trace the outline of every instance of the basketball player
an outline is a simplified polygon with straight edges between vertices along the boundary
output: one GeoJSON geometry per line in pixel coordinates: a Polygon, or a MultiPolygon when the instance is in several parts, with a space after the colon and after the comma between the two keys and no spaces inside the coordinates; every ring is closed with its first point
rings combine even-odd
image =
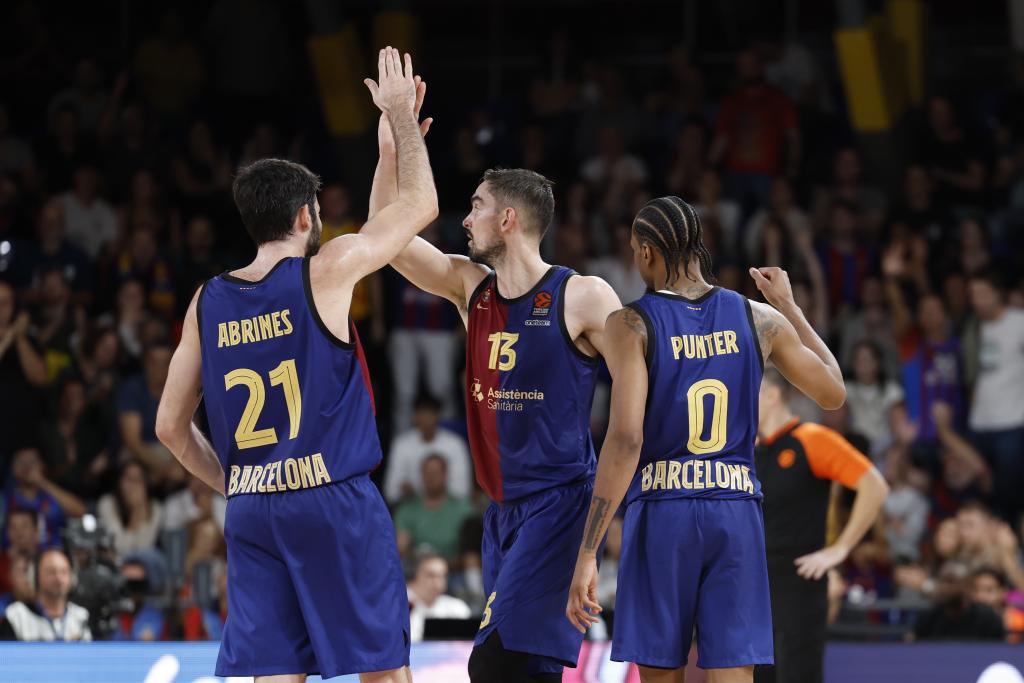
{"type": "MultiPolygon", "coordinates": [[[[550,180],[525,169],[490,169],[471,197],[472,210],[463,222],[469,241],[469,257],[444,254],[422,238],[416,238],[391,264],[412,283],[455,304],[467,328],[466,382],[468,431],[478,484],[493,501],[485,515],[482,553],[486,607],[468,667],[472,683],[501,683],[505,681],[559,681],[563,666],[575,666],[582,638],[562,617],[574,560],[582,534],[595,468],[595,457],[588,426],[599,353],[604,349],[604,320],[621,305],[612,288],[600,278],[579,276],[570,269],[544,263],[538,248],[553,215],[554,203],[550,180]]],[[[395,186],[394,157],[386,126],[381,126],[380,159],[371,196],[371,210],[389,200],[395,186]]]]}
{"type": "Polygon", "coordinates": [[[363,681],[410,681],[408,604],[392,523],[384,502],[366,474],[382,460],[365,363],[348,314],[354,284],[387,263],[438,213],[428,157],[414,112],[417,88],[410,58],[388,47],[379,53],[379,82],[366,81],[376,104],[390,116],[400,174],[395,201],[379,211],[357,234],[340,236],[320,246],[319,179],[302,165],[275,159],[262,159],[239,171],[232,191],[244,224],[259,248],[253,263],[210,280],[196,294],[187,313],[181,342],[174,355],[157,417],[157,434],[188,470],[228,498],[225,527],[228,552],[228,618],[216,669],[217,676],[255,676],[257,681],[301,681],[312,672],[327,677],[359,672],[363,681]],[[213,443],[207,442],[191,420],[203,393],[213,443]]]}
{"type": "Polygon", "coordinates": [[[613,380],[609,431],[602,450],[589,517],[565,614],[582,631],[596,620],[597,554],[599,542],[624,496],[628,498],[619,571],[612,659],[637,662],[644,683],[682,682],[694,626],[698,633],[699,666],[708,670],[711,683],[752,681],[753,665],[772,662],[772,631],[760,488],[754,469],[754,442],[758,422],[757,395],[765,360],[770,359],[794,385],[826,409],[837,408],[846,398],[838,363],[795,305],[787,274],[778,268],[751,269],[750,274],[770,305],[751,302],[735,292],[710,285],[710,256],[703,244],[701,224],[693,208],[677,197],[661,197],[646,204],[634,220],[631,239],[636,264],[650,292],[610,317],[606,331],[607,361],[613,380]]]}
{"type": "Polygon", "coordinates": [[[758,667],[755,674],[756,683],[822,683],[828,610],[826,573],[844,560],[874,522],[889,490],[881,473],[841,435],[825,426],[800,422],[787,403],[789,385],[774,368],[766,368],[759,393],[759,438],[754,460],[764,494],[765,533],[774,636],[774,667],[758,667]],[[833,543],[821,549],[826,537],[826,521],[834,480],[857,492],[848,522],[833,543]]]}

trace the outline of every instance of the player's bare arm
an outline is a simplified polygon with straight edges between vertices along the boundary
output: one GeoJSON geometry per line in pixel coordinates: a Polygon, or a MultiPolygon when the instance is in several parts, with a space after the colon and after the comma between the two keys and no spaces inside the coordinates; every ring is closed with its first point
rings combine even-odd
{"type": "Polygon", "coordinates": [[[436,217],[438,212],[437,198],[427,152],[415,113],[417,87],[410,55],[405,54],[404,68],[397,50],[388,47],[380,52],[378,65],[379,81],[365,80],[376,104],[387,116],[396,151],[397,197],[368,220],[359,233],[341,236],[327,242],[311,263],[310,272],[318,306],[326,324],[333,331],[345,330],[352,285],[363,277],[387,264],[413,237],[436,217]]]}
{"type": "Polygon", "coordinates": [[[856,495],[849,520],[834,543],[818,551],[800,557],[795,560],[798,574],[804,578],[816,580],[821,578],[831,569],[841,564],[874,523],[890,489],[883,476],[875,467],[870,467],[858,480],[854,488],[856,495]]]}
{"type": "Polygon", "coordinates": [[[613,380],[611,395],[611,410],[608,432],[601,451],[590,509],[569,594],[566,615],[576,628],[583,632],[596,621],[596,613],[602,609],[596,600],[598,571],[596,554],[613,516],[626,493],[637,468],[643,442],[643,429],[648,389],[648,375],[645,357],[647,342],[646,328],[641,316],[630,308],[623,308],[611,314],[606,323],[602,341],[603,353],[613,380]]]}
{"type": "Polygon", "coordinates": [[[156,432],[159,439],[175,456],[185,469],[224,496],[224,473],[220,461],[209,442],[193,422],[193,418],[202,397],[200,340],[196,313],[199,291],[193,298],[185,317],[181,340],[173,355],[157,413],[156,432]]]}
{"type": "Polygon", "coordinates": [[[750,268],[751,276],[769,305],[751,301],[753,318],[764,360],[770,359],[788,381],[826,410],[838,409],[845,402],[846,392],[841,370],[835,357],[811,326],[795,302],[787,273],[778,267],[750,268]]]}
{"type": "Polygon", "coordinates": [[[565,320],[568,333],[579,349],[588,355],[594,356],[599,354],[603,356],[606,345],[606,324],[612,314],[621,309],[622,305],[617,295],[608,283],[600,278],[592,276],[573,276],[566,285],[565,320]]]}

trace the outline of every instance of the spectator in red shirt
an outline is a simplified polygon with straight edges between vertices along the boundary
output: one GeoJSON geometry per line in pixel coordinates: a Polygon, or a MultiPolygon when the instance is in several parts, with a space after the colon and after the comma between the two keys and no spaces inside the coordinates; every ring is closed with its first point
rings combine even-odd
{"type": "Polygon", "coordinates": [[[750,215],[755,207],[767,203],[773,177],[779,175],[795,176],[799,164],[800,141],[795,107],[783,92],[765,83],[762,65],[755,52],[748,50],[737,55],[736,65],[740,86],[722,101],[716,124],[716,136],[711,153],[712,162],[725,164],[728,193],[742,205],[745,215],[750,215]]]}

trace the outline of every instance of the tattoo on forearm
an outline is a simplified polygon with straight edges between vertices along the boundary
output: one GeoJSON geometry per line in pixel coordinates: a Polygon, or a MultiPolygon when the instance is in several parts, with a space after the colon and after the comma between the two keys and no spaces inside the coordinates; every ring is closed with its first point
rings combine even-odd
{"type": "Polygon", "coordinates": [[[773,309],[769,311],[758,305],[752,305],[752,311],[755,328],[761,349],[763,359],[767,360],[771,352],[774,340],[780,332],[780,325],[774,316],[782,315],[773,309]]]}
{"type": "Polygon", "coordinates": [[[596,551],[597,546],[600,540],[599,536],[599,532],[607,516],[610,505],[610,501],[605,498],[595,496],[592,501],[591,507],[584,538],[584,550],[590,552],[596,551]]]}

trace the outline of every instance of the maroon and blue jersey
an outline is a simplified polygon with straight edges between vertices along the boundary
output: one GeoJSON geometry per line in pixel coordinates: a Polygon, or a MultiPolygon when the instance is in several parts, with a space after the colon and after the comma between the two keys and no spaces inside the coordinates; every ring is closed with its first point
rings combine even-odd
{"type": "Polygon", "coordinates": [[[466,366],[468,432],[478,484],[496,502],[513,501],[544,490],[591,480],[597,465],[589,429],[590,414],[598,362],[578,349],[567,332],[564,317],[566,283],[575,271],[554,265],[528,293],[509,300],[499,294],[494,273],[488,274],[469,300],[466,366]]]}
{"type": "Polygon", "coordinates": [[[367,473],[377,466],[383,457],[375,423],[373,399],[366,367],[354,327],[350,327],[351,342],[341,341],[328,330],[313,305],[309,274],[309,258],[284,258],[259,281],[246,281],[225,273],[206,282],[197,303],[202,355],[202,381],[212,443],[225,471],[227,495],[280,492],[312,488],[367,473]]]}
{"type": "Polygon", "coordinates": [[[650,292],[629,306],[645,321],[647,332],[648,397],[644,426],[644,440],[638,468],[628,492],[627,500],[689,497],[728,499],[762,498],[754,466],[754,444],[758,420],[758,394],[764,366],[749,301],[737,292],[716,287],[696,300],[665,292],[650,292]]]}

